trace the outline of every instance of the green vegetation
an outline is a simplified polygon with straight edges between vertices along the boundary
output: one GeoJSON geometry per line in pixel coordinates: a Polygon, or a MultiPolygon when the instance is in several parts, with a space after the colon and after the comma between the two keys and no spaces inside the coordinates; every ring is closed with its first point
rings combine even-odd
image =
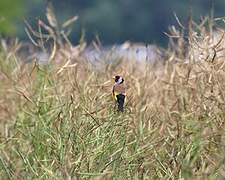
{"type": "Polygon", "coordinates": [[[4,34],[10,35],[15,34],[17,29],[16,28],[16,23],[19,19],[19,17],[23,17],[21,16],[25,14],[25,9],[24,5],[25,1],[23,0],[15,0],[17,1],[11,0],[2,0],[4,1],[0,1],[0,32],[4,34]],[[13,7],[12,5],[13,3],[13,7]]]}
{"type": "Polygon", "coordinates": [[[188,49],[185,53],[183,35],[177,30],[171,29],[172,36],[177,38],[173,42],[174,48],[165,52],[165,65],[160,69],[155,68],[150,64],[137,64],[133,62],[128,62],[124,59],[112,65],[103,65],[102,70],[97,70],[83,59],[79,53],[70,61],[68,46],[57,50],[53,59],[48,65],[26,64],[19,60],[16,51],[21,44],[17,44],[9,49],[2,48],[0,52],[0,171],[1,179],[115,179],[223,179],[225,175],[224,157],[225,136],[224,132],[225,76],[223,53],[224,30],[218,31],[222,33],[215,37],[209,30],[207,20],[200,26],[194,24],[190,33],[188,49]],[[114,111],[114,103],[111,97],[111,88],[113,84],[111,77],[116,74],[123,74],[128,87],[127,93],[126,112],[119,114],[114,111]]]}

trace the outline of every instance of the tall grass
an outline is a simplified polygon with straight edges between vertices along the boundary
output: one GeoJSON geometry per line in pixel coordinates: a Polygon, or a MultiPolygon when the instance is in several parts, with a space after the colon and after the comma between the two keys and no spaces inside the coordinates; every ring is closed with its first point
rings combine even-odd
{"type": "MultiPolygon", "coordinates": [[[[185,51],[181,42],[182,34],[171,34],[179,40],[174,42],[176,49],[168,50],[165,59],[165,65],[160,69],[156,69],[149,64],[138,68],[136,62],[131,63],[124,59],[114,64],[103,66],[101,70],[97,70],[77,54],[73,62],[66,58],[61,58],[60,62],[55,63],[57,55],[51,56],[52,60],[48,65],[38,65],[37,63],[23,64],[14,53],[17,45],[11,49],[0,51],[0,173],[1,179],[223,179],[225,175],[224,157],[225,143],[224,123],[225,115],[225,68],[222,56],[217,55],[223,51],[223,35],[217,40],[206,29],[200,28],[191,33],[188,47],[185,51]],[[124,76],[127,87],[127,96],[125,112],[121,114],[116,113],[114,109],[114,103],[111,97],[111,88],[113,84],[111,77],[118,73],[124,76]],[[198,59],[201,54],[206,55],[202,61],[198,59]]],[[[179,33],[177,30],[172,33],[179,33]]]]}

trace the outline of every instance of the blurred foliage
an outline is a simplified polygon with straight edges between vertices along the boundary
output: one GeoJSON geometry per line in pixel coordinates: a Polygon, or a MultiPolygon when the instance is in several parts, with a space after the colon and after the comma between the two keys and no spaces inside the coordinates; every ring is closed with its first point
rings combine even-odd
{"type": "MultiPolygon", "coordinates": [[[[199,21],[201,16],[206,16],[210,14],[213,0],[188,0],[184,1],[176,0],[170,1],[172,0],[144,0],[140,1],[134,0],[94,0],[90,1],[86,0],[76,0],[76,3],[72,0],[67,0],[63,1],[59,0],[52,0],[58,15],[62,20],[74,15],[79,15],[80,18],[78,22],[75,26],[75,32],[71,35],[72,39],[78,41],[80,36],[78,35],[82,28],[84,28],[86,33],[86,38],[89,42],[94,39],[97,34],[104,44],[121,43],[127,40],[138,42],[155,43],[165,45],[167,41],[167,37],[163,34],[168,30],[168,25],[178,25],[174,16],[174,12],[186,26],[190,10],[188,9],[191,7],[193,12],[193,16],[196,21],[199,21]]],[[[224,0],[214,0],[215,16],[223,16],[225,4],[224,0]]]]}
{"type": "Polygon", "coordinates": [[[1,33],[10,35],[16,33],[16,24],[19,19],[25,14],[25,0],[0,0],[0,31],[1,33]]]}
{"type": "MultiPolygon", "coordinates": [[[[57,17],[62,22],[75,15],[79,15],[79,20],[73,27],[74,31],[71,35],[72,42],[78,42],[82,31],[85,30],[85,36],[87,41],[91,41],[98,35],[104,44],[121,43],[127,40],[138,42],[155,43],[165,45],[167,41],[167,37],[163,33],[168,30],[168,25],[178,25],[174,17],[174,11],[185,26],[188,20],[190,4],[191,4],[194,20],[199,21],[201,16],[206,16],[210,14],[213,1],[214,3],[214,8],[215,16],[224,16],[225,0],[188,0],[184,1],[178,0],[144,0],[140,1],[134,0],[91,0],[93,1],[85,0],[47,0],[53,3],[57,17]]],[[[27,9],[27,13],[26,18],[34,25],[37,21],[38,17],[44,19],[46,0],[8,0],[7,3],[0,2],[0,10],[3,9],[6,11],[6,17],[10,16],[10,22],[3,22],[9,24],[0,28],[0,30],[5,29],[4,33],[10,29],[9,33],[15,28],[13,25],[15,14],[21,14],[21,9],[27,9]],[[26,8],[22,8],[24,4],[24,1],[27,1],[26,8]],[[16,10],[7,11],[8,7],[16,10]]],[[[26,35],[24,31],[19,33],[19,36],[25,38],[26,35]]],[[[23,29],[20,25],[20,31],[23,29]]]]}

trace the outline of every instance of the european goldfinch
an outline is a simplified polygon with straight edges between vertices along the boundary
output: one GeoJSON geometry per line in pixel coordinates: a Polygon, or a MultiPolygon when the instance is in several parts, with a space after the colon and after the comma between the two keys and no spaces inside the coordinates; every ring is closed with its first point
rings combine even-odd
{"type": "Polygon", "coordinates": [[[120,76],[116,76],[114,77],[115,81],[115,84],[113,86],[112,93],[113,97],[115,100],[118,106],[118,111],[123,112],[124,108],[125,96],[126,96],[125,92],[124,79],[120,76]]]}

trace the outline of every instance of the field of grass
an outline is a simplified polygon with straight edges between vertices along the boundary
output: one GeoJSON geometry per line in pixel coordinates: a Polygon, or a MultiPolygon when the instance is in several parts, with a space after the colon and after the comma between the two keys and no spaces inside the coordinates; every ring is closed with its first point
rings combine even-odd
{"type": "Polygon", "coordinates": [[[0,53],[0,179],[225,179],[225,123],[225,62],[218,55],[222,50],[223,36],[215,43],[204,44],[206,36],[202,34],[201,44],[205,47],[196,50],[196,40],[194,36],[189,40],[195,39],[195,43],[189,45],[189,52],[184,58],[180,52],[182,48],[178,40],[177,49],[168,50],[164,66],[159,69],[149,64],[142,66],[123,60],[113,64],[103,66],[101,70],[95,68],[78,56],[72,62],[65,58],[59,62],[53,61],[47,65],[39,65],[35,63],[24,64],[16,58],[15,47],[7,50],[2,49],[0,53]],[[117,114],[114,109],[114,102],[111,96],[111,88],[113,84],[112,75],[123,74],[127,88],[127,96],[125,112],[117,114]],[[200,54],[208,53],[204,61],[195,61],[196,56],[195,52],[201,50],[205,52],[200,54]],[[210,54],[211,50],[214,54],[210,54]]]}

